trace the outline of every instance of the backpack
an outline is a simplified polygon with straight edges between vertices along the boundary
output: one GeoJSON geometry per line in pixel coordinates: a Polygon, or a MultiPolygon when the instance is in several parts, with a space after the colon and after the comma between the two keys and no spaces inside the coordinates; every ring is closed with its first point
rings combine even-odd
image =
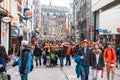
{"type": "Polygon", "coordinates": [[[54,59],[55,58],[55,54],[53,53],[51,53],[50,56],[51,59],[54,59]]]}

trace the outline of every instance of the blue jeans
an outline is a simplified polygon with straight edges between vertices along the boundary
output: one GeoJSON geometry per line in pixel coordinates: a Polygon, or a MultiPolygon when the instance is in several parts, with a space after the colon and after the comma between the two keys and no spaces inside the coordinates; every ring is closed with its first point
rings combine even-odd
{"type": "Polygon", "coordinates": [[[117,63],[120,64],[120,56],[117,56],[117,63]]]}
{"type": "Polygon", "coordinates": [[[28,80],[28,74],[26,73],[24,74],[22,74],[21,79],[22,80],[28,80]]]}
{"type": "Polygon", "coordinates": [[[70,55],[66,55],[66,65],[69,65],[67,64],[71,65],[71,62],[70,55]]]}
{"type": "Polygon", "coordinates": [[[50,56],[46,56],[46,66],[49,66],[50,65],[50,61],[48,57],[50,56]]]}
{"type": "Polygon", "coordinates": [[[64,62],[63,59],[65,58],[61,57],[59,58],[60,60],[60,67],[63,67],[64,62]]]}
{"type": "Polygon", "coordinates": [[[35,56],[36,64],[36,66],[38,66],[38,62],[39,60],[39,65],[41,65],[41,56],[35,56]]]}
{"type": "Polygon", "coordinates": [[[89,66],[83,66],[85,75],[85,80],[88,80],[89,76],[89,66]]]}

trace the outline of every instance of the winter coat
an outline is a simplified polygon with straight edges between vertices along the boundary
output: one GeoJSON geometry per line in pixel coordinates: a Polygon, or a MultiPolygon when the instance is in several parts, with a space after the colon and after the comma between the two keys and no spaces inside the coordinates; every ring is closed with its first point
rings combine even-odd
{"type": "Polygon", "coordinates": [[[37,47],[37,49],[36,47],[33,53],[34,56],[42,56],[42,50],[41,49],[37,47]]]}
{"type": "Polygon", "coordinates": [[[59,50],[58,57],[65,57],[65,50],[66,49],[62,48],[59,50]]]}
{"type": "Polygon", "coordinates": [[[70,46],[71,45],[67,46],[66,51],[66,55],[70,55],[71,54],[71,50],[70,46]]]}
{"type": "Polygon", "coordinates": [[[31,72],[32,60],[32,54],[28,48],[25,48],[22,52],[22,53],[19,58],[18,61],[18,69],[21,75],[22,74],[27,73],[27,74],[31,72]]]}
{"type": "Polygon", "coordinates": [[[114,49],[112,49],[106,48],[104,52],[104,59],[107,63],[108,64],[116,64],[116,55],[114,49]]]}
{"type": "Polygon", "coordinates": [[[102,70],[105,65],[104,64],[103,54],[101,50],[98,50],[101,52],[97,53],[94,51],[96,50],[93,50],[91,56],[91,67],[92,65],[93,69],[102,70]],[[98,63],[97,65],[97,60],[96,56],[99,55],[98,63]]]}
{"type": "Polygon", "coordinates": [[[119,46],[116,50],[116,55],[120,57],[120,48],[119,46]]]}
{"type": "Polygon", "coordinates": [[[78,55],[83,56],[84,56],[84,59],[82,61],[83,66],[90,66],[91,64],[90,57],[91,59],[91,53],[92,53],[90,49],[87,48],[86,50],[86,54],[85,56],[84,49],[85,48],[80,48],[78,51],[78,55]]]}
{"type": "Polygon", "coordinates": [[[80,59],[80,55],[76,55],[75,57],[74,55],[74,60],[77,64],[75,69],[76,75],[77,73],[77,78],[79,78],[81,74],[84,74],[84,68],[83,70],[82,60],[80,59]]]}

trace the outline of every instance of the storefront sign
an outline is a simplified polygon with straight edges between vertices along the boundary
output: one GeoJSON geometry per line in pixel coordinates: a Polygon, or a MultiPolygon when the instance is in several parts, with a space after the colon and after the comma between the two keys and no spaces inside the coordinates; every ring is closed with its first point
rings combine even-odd
{"type": "Polygon", "coordinates": [[[2,20],[3,21],[7,23],[11,21],[11,18],[9,17],[3,17],[2,20]]]}
{"type": "Polygon", "coordinates": [[[98,29],[99,33],[103,32],[103,29],[98,29]]]}
{"type": "Polygon", "coordinates": [[[13,33],[14,35],[18,35],[19,33],[19,29],[18,28],[14,28],[13,33]]]}
{"type": "Polygon", "coordinates": [[[117,28],[117,32],[119,32],[120,34],[120,28],[117,28]]]}
{"type": "Polygon", "coordinates": [[[27,18],[31,18],[32,16],[32,12],[33,11],[30,10],[26,11],[26,16],[27,18]]]}
{"type": "Polygon", "coordinates": [[[28,8],[24,8],[23,12],[24,18],[24,20],[27,20],[32,17],[32,11],[28,8]]]}

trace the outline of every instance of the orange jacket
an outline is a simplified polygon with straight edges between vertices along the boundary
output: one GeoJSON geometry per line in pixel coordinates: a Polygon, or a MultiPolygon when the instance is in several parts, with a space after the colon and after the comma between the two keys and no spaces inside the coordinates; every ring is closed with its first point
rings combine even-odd
{"type": "Polygon", "coordinates": [[[112,64],[110,63],[116,64],[116,57],[115,50],[114,49],[110,49],[106,48],[104,52],[104,59],[106,62],[112,64]]]}
{"type": "Polygon", "coordinates": [[[70,54],[71,49],[69,45],[66,50],[66,54],[69,55],[70,55],[70,54]]]}

